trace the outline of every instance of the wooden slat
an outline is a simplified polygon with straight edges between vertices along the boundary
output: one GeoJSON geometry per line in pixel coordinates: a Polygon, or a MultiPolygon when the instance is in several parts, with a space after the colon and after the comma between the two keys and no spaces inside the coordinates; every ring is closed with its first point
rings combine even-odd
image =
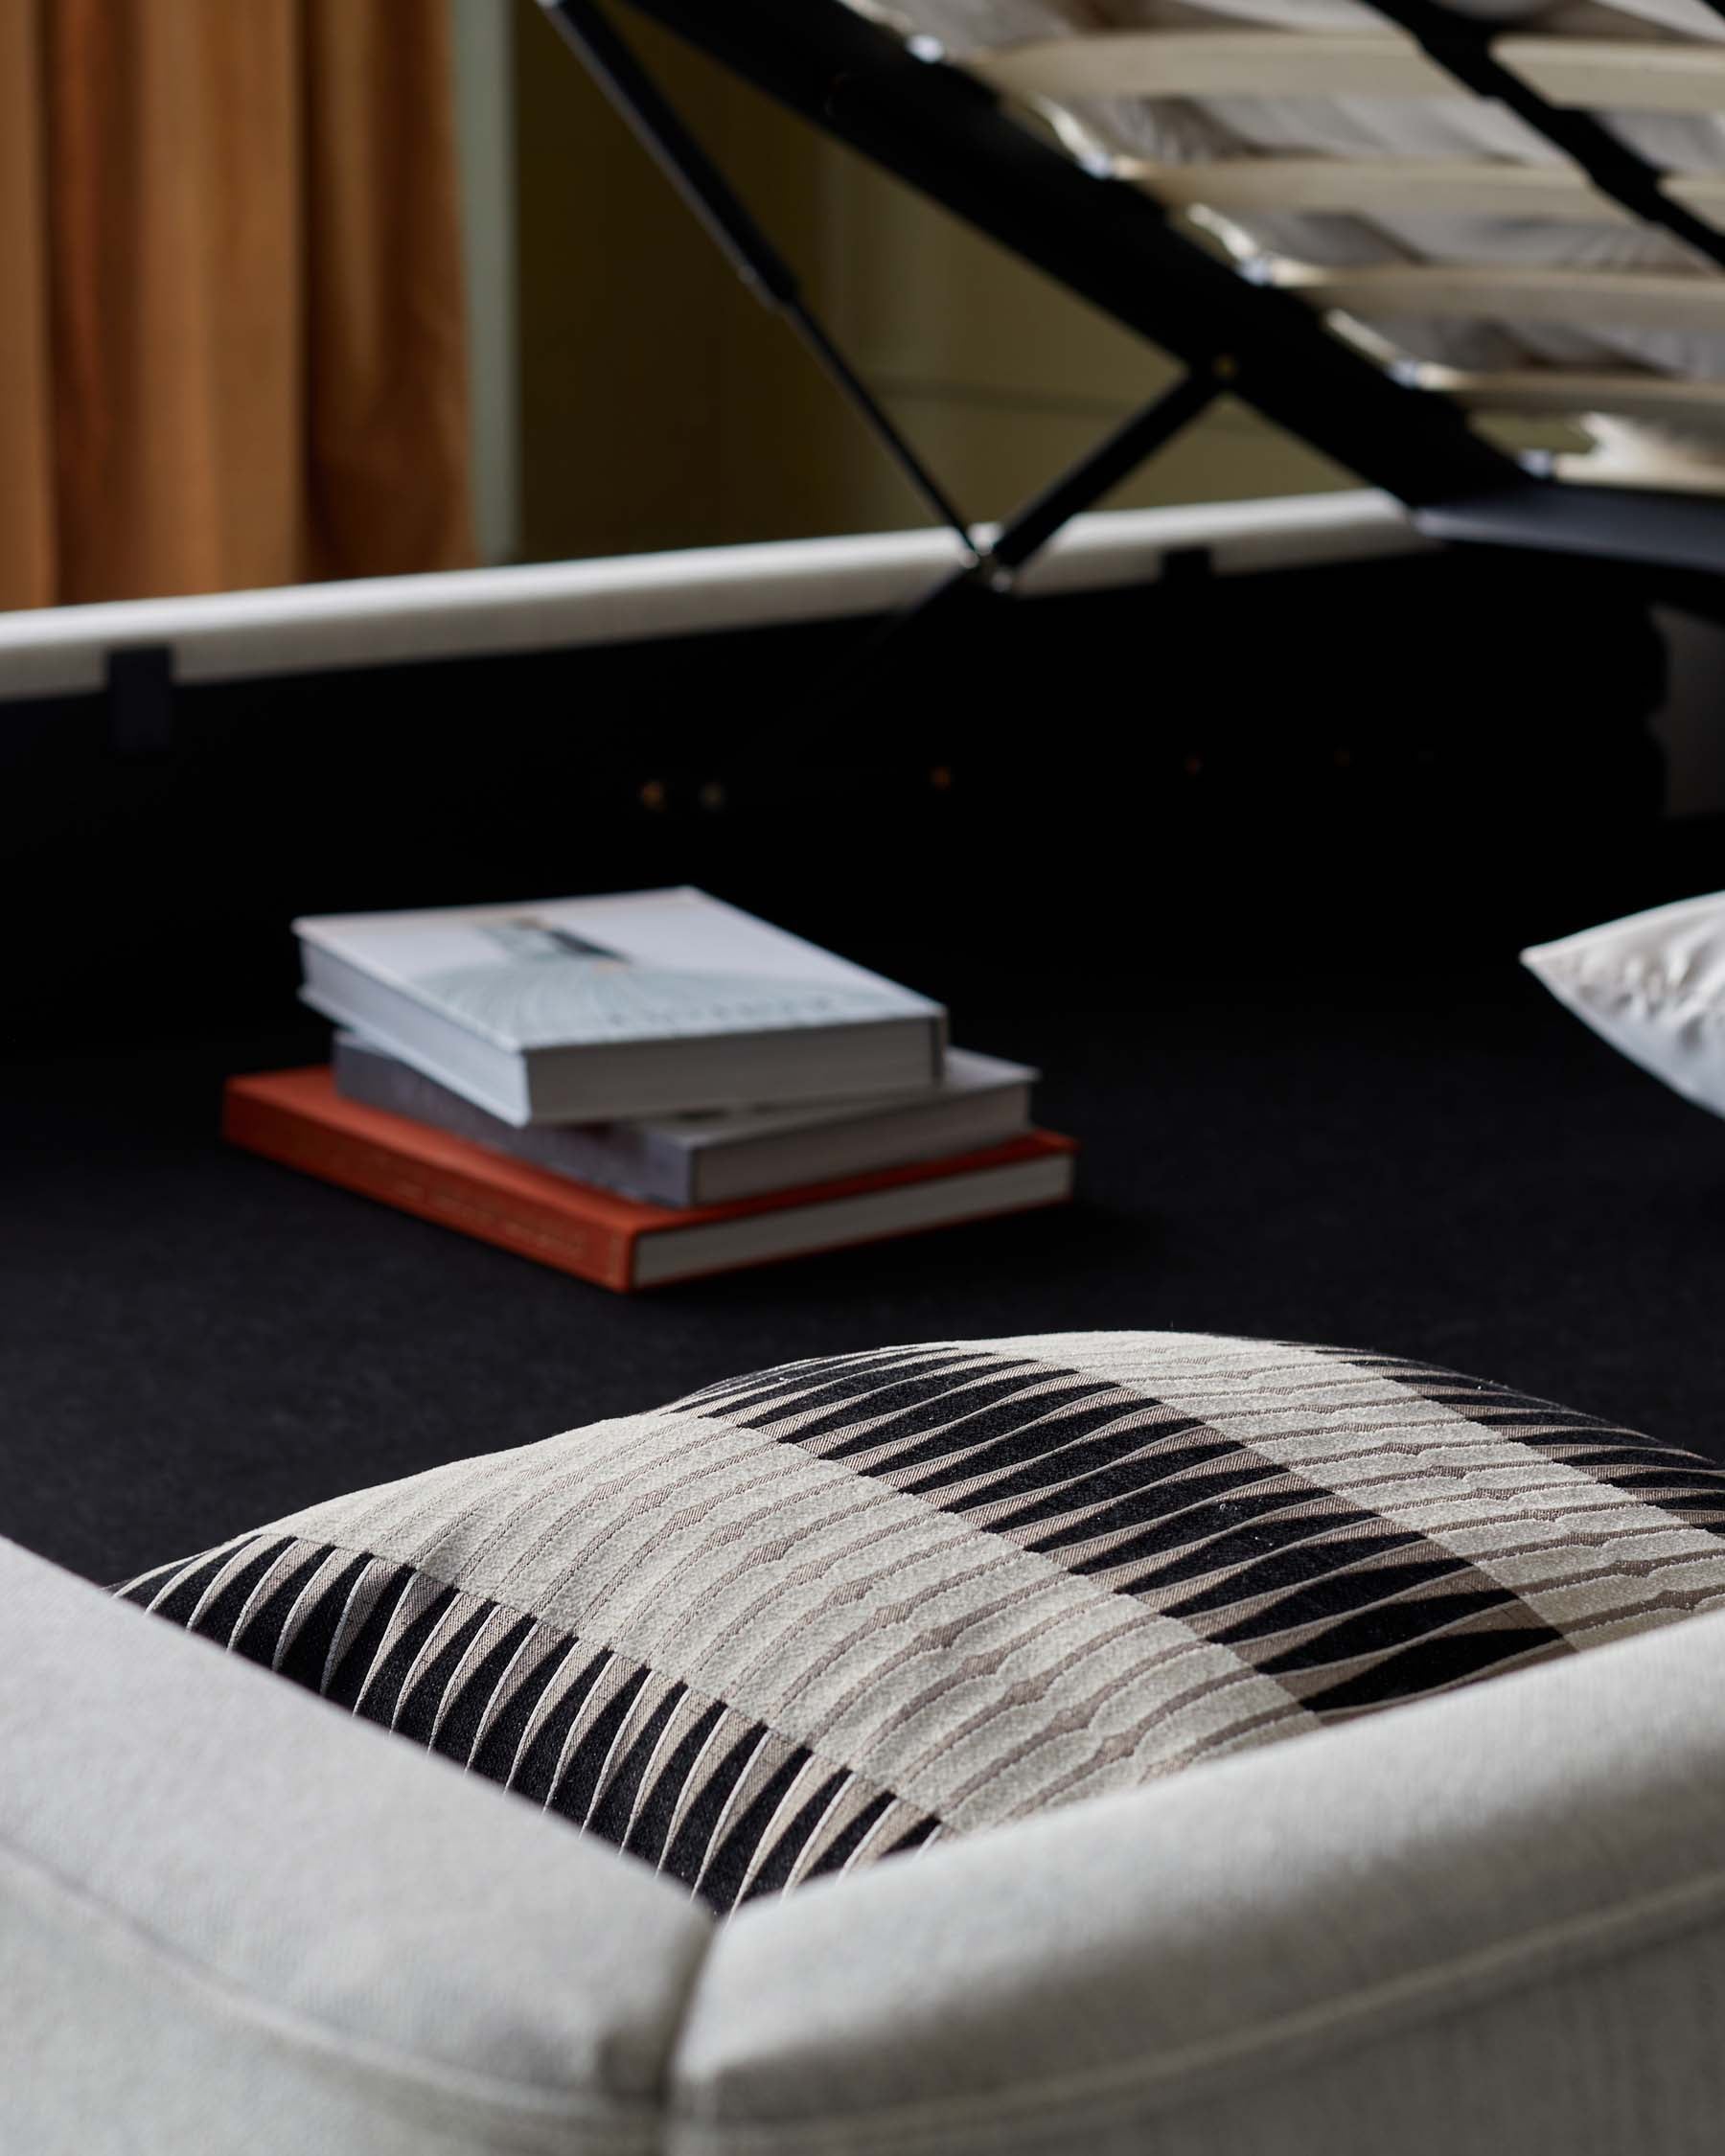
{"type": "Polygon", "coordinates": [[[1156,31],[1101,32],[1024,42],[963,56],[965,64],[998,89],[1021,97],[1053,100],[1116,96],[1287,95],[1413,97],[1459,95],[1454,80],[1424,57],[1413,40],[1393,31],[1318,34],[1230,30],[1213,32],[1156,31]]]}
{"type": "Polygon", "coordinates": [[[1725,495],[1725,466],[1699,459],[1685,461],[1676,456],[1627,457],[1621,452],[1565,452],[1552,459],[1552,475],[1566,484],[1706,495],[1714,499],[1725,495]]]}
{"type": "Polygon", "coordinates": [[[1690,381],[1647,375],[1547,369],[1474,372],[1426,364],[1414,376],[1419,387],[1448,395],[1469,410],[1505,415],[1578,417],[1593,414],[1651,423],[1698,424],[1725,429],[1725,381],[1690,381]]]}
{"type": "MultiPolygon", "coordinates": [[[[1247,157],[1178,165],[1122,158],[1115,169],[1170,206],[1244,211],[1290,210],[1355,213],[1475,215],[1595,223],[1634,222],[1617,203],[1596,192],[1578,170],[1567,164],[1533,166],[1487,160],[1352,159],[1313,155],[1301,157],[1247,157]]],[[[1712,199],[1725,204],[1725,176],[1712,180],[1712,199]]]]}
{"type": "Polygon", "coordinates": [[[1393,264],[1338,270],[1288,263],[1276,264],[1271,281],[1322,308],[1336,309],[1370,320],[1472,317],[1725,333],[1725,276],[1644,271],[1393,264]]]}
{"type": "Polygon", "coordinates": [[[1556,104],[1574,107],[1686,113],[1725,112],[1725,44],[1594,40],[1554,36],[1505,36],[1492,41],[1493,55],[1556,104]]]}
{"type": "Polygon", "coordinates": [[[1663,176],[1660,183],[1662,192],[1668,197],[1702,215],[1718,218],[1725,218],[1725,172],[1688,175],[1669,173],[1663,176]]]}
{"type": "MultiPolygon", "coordinates": [[[[1118,96],[1164,97],[1257,95],[1402,98],[1467,96],[1462,86],[1396,30],[1361,33],[1118,31],[1025,41],[963,56],[965,64],[1003,93],[1053,101],[1118,96]]],[[[1495,38],[1490,51],[1554,103],[1570,106],[1676,112],[1725,112],[1725,44],[1522,36],[1495,38]]]]}

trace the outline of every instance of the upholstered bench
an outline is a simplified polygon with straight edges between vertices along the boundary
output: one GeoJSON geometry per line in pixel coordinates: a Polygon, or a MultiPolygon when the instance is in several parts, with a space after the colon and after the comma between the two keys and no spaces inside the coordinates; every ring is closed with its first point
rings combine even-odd
{"type": "Polygon", "coordinates": [[[1725,2105],[1725,1473],[1551,1405],[1390,1358],[1200,1336],[1115,1333],[937,1344],[799,1364],[714,1387],[670,1407],[336,1500],[130,1582],[119,1601],[0,1548],[0,2147],[24,2150],[1009,2150],[1635,2152],[1711,2150],[1725,2105]]]}

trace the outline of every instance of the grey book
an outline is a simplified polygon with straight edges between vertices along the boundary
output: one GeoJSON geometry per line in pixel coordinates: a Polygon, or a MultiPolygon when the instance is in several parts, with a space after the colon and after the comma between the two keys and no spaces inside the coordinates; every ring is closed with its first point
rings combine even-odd
{"type": "Polygon", "coordinates": [[[1029,1127],[1030,1092],[1038,1073],[1027,1067],[958,1050],[949,1051],[941,1083],[899,1097],[583,1125],[517,1127],[502,1122],[366,1039],[345,1031],[335,1038],[334,1063],[337,1090],[349,1099],[407,1117],[571,1178],[634,1198],[676,1207],[716,1204],[931,1159],[975,1152],[1021,1136],[1029,1127]]]}
{"type": "Polygon", "coordinates": [[[337,1022],[357,1029],[417,1069],[510,1125],[595,1121],[683,1112],[907,1092],[937,1082],[946,1040],[943,1007],[693,888],[673,889],[488,906],[304,918],[293,923],[301,947],[304,999],[337,1022]]]}

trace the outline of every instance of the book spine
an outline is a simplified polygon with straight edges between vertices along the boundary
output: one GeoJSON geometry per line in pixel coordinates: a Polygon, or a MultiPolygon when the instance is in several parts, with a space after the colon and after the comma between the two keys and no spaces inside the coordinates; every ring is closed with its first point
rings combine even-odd
{"type": "Polygon", "coordinates": [[[273,1104],[231,1089],[224,1096],[222,1133],[227,1141],[438,1225],[442,1225],[619,1293],[633,1290],[633,1237],[609,1226],[573,1221],[556,1209],[520,1199],[501,1199],[494,1190],[456,1170],[408,1162],[367,1140],[329,1131],[273,1104]]]}
{"type": "Polygon", "coordinates": [[[413,1120],[564,1177],[641,1202],[681,1208],[694,1203],[685,1163],[675,1147],[659,1145],[649,1134],[632,1132],[625,1125],[576,1127],[508,1125],[403,1063],[337,1036],[333,1057],[336,1089],[344,1099],[413,1120]]]}

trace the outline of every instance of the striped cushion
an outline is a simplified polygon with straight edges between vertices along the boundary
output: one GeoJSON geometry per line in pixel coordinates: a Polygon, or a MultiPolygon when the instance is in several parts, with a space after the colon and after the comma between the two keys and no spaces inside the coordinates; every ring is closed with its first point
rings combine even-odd
{"type": "Polygon", "coordinates": [[[1125,1332],[940,1344],[803,1362],[712,1387],[675,1405],[328,1502],[129,1584],[123,1594],[549,1807],[678,1877],[716,1908],[1468,1681],[1642,1630],[1725,1600],[1725,1475],[1695,1456],[1525,1396],[1392,1358],[1206,1336],[1125,1332]]]}

